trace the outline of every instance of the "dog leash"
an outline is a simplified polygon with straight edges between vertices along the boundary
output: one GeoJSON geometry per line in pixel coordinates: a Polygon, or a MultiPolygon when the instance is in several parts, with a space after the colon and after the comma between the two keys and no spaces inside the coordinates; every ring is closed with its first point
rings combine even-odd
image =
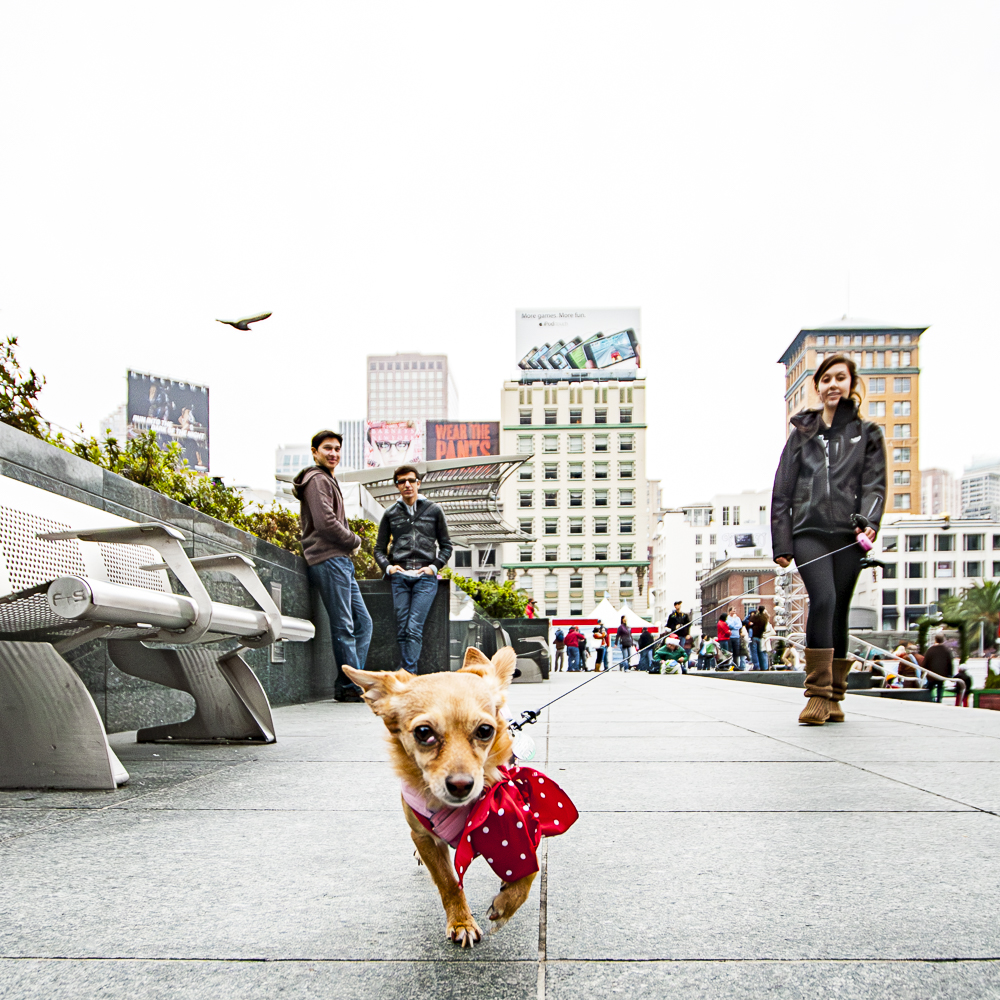
{"type": "MultiPolygon", "coordinates": [[[[615,668],[610,668],[595,673],[595,676],[572,688],[534,710],[523,710],[519,720],[508,721],[508,728],[513,733],[520,734],[524,727],[536,723],[542,711],[558,701],[574,693],[604,674],[609,674],[617,670],[621,671],[625,663],[631,664],[634,653],[630,652],[615,668]]],[[[800,564],[796,563],[796,568],[799,569],[857,546],[866,552],[871,548],[870,544],[866,547],[855,540],[848,544],[800,564]]],[[[683,627],[689,628],[701,623],[703,619],[731,602],[731,597],[725,601],[703,613],[683,627]]],[[[533,741],[527,738],[531,743],[530,747],[522,745],[526,753],[531,755],[523,757],[517,752],[517,737],[515,737],[515,754],[519,759],[530,760],[534,753],[533,741]]],[[[876,560],[865,558],[862,562],[862,568],[883,564],[876,560]]],[[[669,636],[662,636],[647,648],[653,650],[663,644],[669,636]]],[[[855,518],[864,521],[859,515],[852,515],[852,522],[855,518]]],[[[776,580],[779,574],[773,573],[771,578],[776,580]]]]}

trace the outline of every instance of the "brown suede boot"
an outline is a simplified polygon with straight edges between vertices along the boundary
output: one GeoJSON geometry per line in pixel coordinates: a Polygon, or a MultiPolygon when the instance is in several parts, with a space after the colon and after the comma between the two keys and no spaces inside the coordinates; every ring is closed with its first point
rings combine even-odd
{"type": "Polygon", "coordinates": [[[832,679],[833,649],[807,649],[805,651],[806,678],[805,683],[805,695],[809,700],[799,717],[799,723],[807,725],[822,725],[829,719],[832,694],[832,679]]]}
{"type": "Polygon", "coordinates": [[[829,722],[844,722],[845,718],[841,704],[845,698],[847,687],[847,676],[850,670],[852,661],[846,658],[834,658],[832,665],[832,698],[830,704],[830,710],[827,720],[829,722]]]}

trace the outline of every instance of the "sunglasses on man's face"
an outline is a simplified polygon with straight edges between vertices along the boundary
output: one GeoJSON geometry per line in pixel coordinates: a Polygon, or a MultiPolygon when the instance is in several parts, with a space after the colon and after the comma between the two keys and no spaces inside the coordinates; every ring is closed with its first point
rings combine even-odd
{"type": "Polygon", "coordinates": [[[396,480],[396,485],[411,485],[415,484],[420,481],[411,477],[406,479],[396,480]]]}

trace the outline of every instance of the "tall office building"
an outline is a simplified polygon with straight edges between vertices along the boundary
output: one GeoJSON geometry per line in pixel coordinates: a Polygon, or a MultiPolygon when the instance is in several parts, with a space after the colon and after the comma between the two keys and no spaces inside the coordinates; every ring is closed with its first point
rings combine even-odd
{"type": "Polygon", "coordinates": [[[937,468],[921,470],[921,490],[922,494],[921,509],[922,513],[930,516],[946,513],[958,518],[961,511],[960,488],[959,483],[949,471],[937,468]]]}
{"type": "Polygon", "coordinates": [[[427,355],[412,353],[398,353],[394,355],[368,355],[367,360],[368,379],[367,392],[367,412],[369,421],[402,420],[455,419],[458,415],[458,392],[445,355],[427,355]]]}
{"type": "Polygon", "coordinates": [[[778,361],[786,367],[786,415],[789,419],[800,410],[819,407],[819,399],[812,382],[813,375],[826,356],[834,353],[849,355],[856,365],[862,382],[862,416],[881,426],[886,438],[888,465],[888,495],[886,499],[886,512],[920,513],[921,489],[919,466],[919,339],[927,327],[903,327],[846,317],[819,327],[800,330],[778,361]]]}
{"type": "Polygon", "coordinates": [[[341,462],[339,467],[340,471],[359,471],[365,468],[364,454],[365,440],[365,420],[342,421],[338,422],[338,430],[343,437],[341,462]]]}
{"type": "Polygon", "coordinates": [[[961,479],[961,517],[966,518],[1000,520],[1000,458],[993,457],[987,458],[981,457],[974,460],[972,465],[965,470],[961,479]]]}
{"type": "Polygon", "coordinates": [[[515,576],[517,588],[532,595],[546,617],[581,617],[606,597],[615,605],[626,601],[640,616],[647,613],[646,571],[648,562],[647,487],[645,476],[645,380],[625,377],[544,383],[527,372],[520,381],[506,381],[502,391],[501,454],[531,455],[500,491],[506,519],[517,522],[521,532],[537,537],[535,543],[505,544],[503,568],[515,576]]]}

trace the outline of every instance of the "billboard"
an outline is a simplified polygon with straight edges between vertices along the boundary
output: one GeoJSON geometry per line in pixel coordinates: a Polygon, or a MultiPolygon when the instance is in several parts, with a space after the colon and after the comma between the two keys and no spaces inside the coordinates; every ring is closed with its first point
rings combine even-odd
{"type": "Polygon", "coordinates": [[[499,422],[426,421],[426,457],[428,461],[490,455],[499,455],[499,422]]]}
{"type": "Polygon", "coordinates": [[[415,420],[400,420],[396,421],[365,421],[365,468],[395,467],[404,464],[424,461],[424,442],[423,423],[415,420]]]}
{"type": "Polygon", "coordinates": [[[190,468],[202,473],[209,472],[209,387],[130,370],[127,374],[128,382],[127,417],[129,439],[149,430],[155,431],[160,446],[166,446],[175,441],[181,445],[182,453],[190,468]]]}
{"type": "Polygon", "coordinates": [[[516,352],[518,366],[523,370],[560,371],[591,370],[613,372],[641,367],[641,317],[639,308],[620,308],[616,309],[518,309],[515,314],[516,352]]]}

